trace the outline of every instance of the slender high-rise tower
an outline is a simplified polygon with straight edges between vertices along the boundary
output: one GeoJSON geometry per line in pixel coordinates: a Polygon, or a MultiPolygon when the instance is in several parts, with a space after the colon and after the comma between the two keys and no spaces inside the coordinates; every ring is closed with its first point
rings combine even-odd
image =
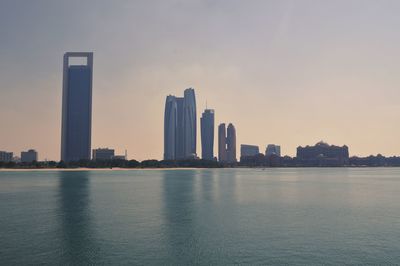
{"type": "Polygon", "coordinates": [[[70,52],[64,54],[63,69],[63,82],[62,105],[62,125],[61,148],[61,160],[66,161],[77,161],[83,159],[90,159],[91,145],[91,131],[92,109],[92,86],[93,64],[93,53],[89,52],[70,52]],[[86,65],[70,65],[68,60],[72,57],[81,57],[87,60],[86,65]]]}
{"type": "Polygon", "coordinates": [[[174,160],[176,155],[176,142],[177,120],[177,102],[175,96],[169,95],[166,99],[164,117],[164,160],[174,160]]]}
{"type": "Polygon", "coordinates": [[[175,158],[176,159],[180,160],[185,158],[184,149],[184,140],[183,142],[184,136],[184,132],[183,113],[184,115],[183,108],[184,98],[182,97],[176,97],[177,107],[177,120],[176,137],[176,141],[175,146],[176,144],[175,151],[176,151],[175,158]]]}
{"type": "Polygon", "coordinates": [[[223,123],[219,125],[218,130],[218,158],[219,162],[226,162],[227,160],[226,141],[226,128],[225,123],[223,123]]]}
{"type": "Polygon", "coordinates": [[[193,88],[189,88],[184,91],[183,110],[183,138],[184,158],[192,158],[196,157],[196,145],[197,125],[196,108],[196,104],[195,93],[193,88]]]}
{"type": "Polygon", "coordinates": [[[201,130],[201,135],[202,155],[202,159],[209,160],[213,160],[214,156],[213,152],[214,144],[214,110],[210,109],[206,109],[203,113],[201,119],[200,118],[201,130]]]}
{"type": "Polygon", "coordinates": [[[227,146],[227,160],[229,163],[233,163],[237,162],[236,153],[236,131],[234,126],[230,123],[227,128],[227,138],[226,142],[227,146]]]}

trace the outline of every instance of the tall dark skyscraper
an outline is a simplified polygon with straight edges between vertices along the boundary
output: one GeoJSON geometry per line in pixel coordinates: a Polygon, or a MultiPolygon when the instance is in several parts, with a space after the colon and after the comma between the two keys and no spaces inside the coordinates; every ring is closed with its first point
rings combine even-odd
{"type": "Polygon", "coordinates": [[[184,97],[176,97],[171,95],[167,96],[164,115],[164,159],[169,160],[193,158],[196,157],[196,139],[197,131],[196,104],[194,89],[190,88],[184,91],[184,97]]]}
{"type": "Polygon", "coordinates": [[[224,123],[223,123],[219,125],[218,132],[219,148],[219,161],[222,162],[234,163],[237,162],[236,155],[236,131],[234,126],[230,123],[228,126],[227,131],[224,123]]]}
{"type": "Polygon", "coordinates": [[[234,126],[230,123],[227,128],[227,158],[228,162],[232,163],[237,162],[236,153],[236,131],[234,126]]]}
{"type": "Polygon", "coordinates": [[[81,159],[90,159],[91,147],[91,131],[92,109],[92,86],[93,64],[93,53],[89,52],[70,52],[64,54],[63,69],[63,83],[62,106],[62,126],[61,149],[61,160],[66,161],[77,161],[81,159]],[[70,65],[69,58],[74,57],[86,58],[86,65],[70,65]]]}
{"type": "Polygon", "coordinates": [[[200,118],[201,130],[201,135],[202,155],[202,159],[209,160],[213,160],[214,156],[213,150],[214,146],[214,110],[210,109],[206,109],[203,113],[201,119],[200,118]]]}
{"type": "Polygon", "coordinates": [[[219,125],[218,130],[218,160],[221,162],[225,162],[227,161],[226,142],[226,128],[225,123],[223,123],[219,125]]]}

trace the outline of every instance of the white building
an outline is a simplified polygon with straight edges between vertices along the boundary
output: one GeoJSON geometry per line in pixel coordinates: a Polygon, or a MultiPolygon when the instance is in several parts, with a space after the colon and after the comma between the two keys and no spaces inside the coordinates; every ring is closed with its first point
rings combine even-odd
{"type": "Polygon", "coordinates": [[[21,154],[21,162],[30,163],[34,161],[38,161],[38,153],[34,149],[30,149],[27,151],[22,151],[21,154]]]}

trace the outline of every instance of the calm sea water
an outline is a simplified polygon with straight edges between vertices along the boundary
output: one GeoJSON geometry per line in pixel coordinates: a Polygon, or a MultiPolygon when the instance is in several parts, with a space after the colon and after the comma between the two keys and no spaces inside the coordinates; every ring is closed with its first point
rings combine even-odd
{"type": "Polygon", "coordinates": [[[268,169],[162,170],[47,172],[0,172],[0,261],[2,265],[49,264],[85,265],[89,264],[180,265],[227,265],[232,264],[273,265],[335,265],[350,264],[365,265],[400,264],[400,169],[393,168],[359,169],[268,169]]]}

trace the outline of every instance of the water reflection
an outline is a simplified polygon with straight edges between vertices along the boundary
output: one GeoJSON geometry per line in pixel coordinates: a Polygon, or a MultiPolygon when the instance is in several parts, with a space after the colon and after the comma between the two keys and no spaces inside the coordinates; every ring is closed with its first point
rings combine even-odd
{"type": "Polygon", "coordinates": [[[202,199],[206,201],[213,201],[215,200],[215,196],[214,192],[215,192],[214,184],[215,178],[213,170],[207,170],[209,169],[205,170],[201,170],[200,173],[201,193],[202,199]]]}
{"type": "Polygon", "coordinates": [[[195,175],[195,171],[189,170],[184,170],[170,171],[163,171],[163,194],[166,237],[169,257],[169,261],[164,262],[167,264],[178,265],[176,264],[187,265],[195,264],[196,253],[198,242],[198,237],[194,228],[195,212],[195,200],[194,195],[195,175]]]}
{"type": "Polygon", "coordinates": [[[60,225],[61,225],[62,255],[62,264],[68,264],[72,265],[83,264],[93,264],[97,251],[94,241],[93,231],[91,223],[90,206],[90,172],[86,171],[76,172],[68,172],[64,171],[59,173],[60,178],[59,185],[59,208],[61,220],[60,225]]]}

